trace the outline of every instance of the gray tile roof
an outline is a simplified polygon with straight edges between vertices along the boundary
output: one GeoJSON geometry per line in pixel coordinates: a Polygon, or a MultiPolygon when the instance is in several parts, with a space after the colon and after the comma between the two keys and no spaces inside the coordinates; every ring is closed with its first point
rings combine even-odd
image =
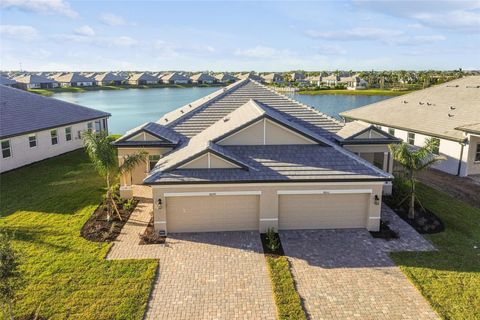
{"type": "Polygon", "coordinates": [[[57,82],[44,76],[42,76],[34,74],[29,74],[31,75],[27,75],[16,77],[15,76],[14,80],[20,83],[33,84],[51,83],[55,83],[57,82]]]}
{"type": "Polygon", "coordinates": [[[82,75],[79,73],[73,72],[75,73],[68,73],[64,74],[54,77],[54,80],[60,83],[65,83],[84,82],[94,82],[96,81],[92,79],[82,75]]]}
{"type": "Polygon", "coordinates": [[[225,82],[235,81],[239,80],[235,77],[227,73],[221,73],[216,75],[215,74],[215,78],[222,82],[225,82]]]}
{"type": "Polygon", "coordinates": [[[17,89],[4,86],[0,86],[0,138],[4,138],[62,126],[66,125],[110,116],[110,114],[105,112],[93,109],[51,98],[42,96],[17,89]]]}
{"type": "Polygon", "coordinates": [[[189,78],[179,73],[175,72],[164,75],[164,76],[161,77],[161,80],[165,82],[166,81],[186,81],[190,80],[189,78]]]}
{"type": "Polygon", "coordinates": [[[149,146],[153,147],[166,146],[177,146],[187,138],[169,128],[153,122],[148,122],[130,130],[121,137],[113,143],[117,146],[149,146]],[[153,141],[128,141],[128,139],[134,136],[144,131],[160,139],[160,141],[157,140],[153,141]]]}
{"type": "Polygon", "coordinates": [[[105,82],[120,81],[124,81],[128,80],[124,77],[116,74],[109,72],[107,73],[98,74],[93,77],[96,80],[94,81],[105,82]]]}
{"type": "Polygon", "coordinates": [[[129,78],[130,81],[158,81],[158,78],[155,77],[147,73],[136,73],[132,75],[129,78]]]}
{"type": "Polygon", "coordinates": [[[216,78],[208,74],[204,73],[199,73],[190,77],[191,80],[196,81],[211,81],[213,82],[217,80],[216,78]]]}
{"type": "Polygon", "coordinates": [[[0,76],[0,85],[13,85],[17,83],[16,81],[3,76],[0,76]]]}

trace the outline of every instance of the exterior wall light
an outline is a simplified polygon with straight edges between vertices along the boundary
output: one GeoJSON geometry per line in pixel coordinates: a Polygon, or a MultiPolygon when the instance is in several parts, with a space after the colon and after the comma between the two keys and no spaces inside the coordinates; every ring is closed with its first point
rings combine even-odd
{"type": "Polygon", "coordinates": [[[380,203],[380,199],[378,195],[375,195],[374,200],[375,205],[379,205],[380,203]]]}
{"type": "Polygon", "coordinates": [[[162,209],[162,199],[160,198],[158,198],[157,203],[157,207],[158,209],[162,209]]]}

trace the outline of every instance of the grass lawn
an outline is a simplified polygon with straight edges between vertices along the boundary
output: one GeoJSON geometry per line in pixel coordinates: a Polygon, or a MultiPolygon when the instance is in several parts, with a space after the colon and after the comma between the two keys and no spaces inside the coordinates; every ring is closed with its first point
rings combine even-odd
{"type": "Polygon", "coordinates": [[[96,174],[83,151],[79,150],[65,155],[47,160],[0,176],[0,228],[15,232],[14,246],[21,258],[21,269],[24,273],[25,287],[21,292],[15,308],[16,315],[26,315],[33,312],[40,306],[40,314],[50,319],[142,319],[158,262],[151,260],[125,261],[109,261],[103,260],[111,244],[90,242],[80,237],[80,230],[82,226],[98,205],[104,192],[102,179],[96,174]]]}
{"type": "Polygon", "coordinates": [[[437,247],[438,252],[429,252],[425,253],[417,252],[411,253],[403,252],[390,254],[394,260],[428,300],[437,312],[445,319],[479,319],[480,311],[480,209],[475,208],[453,198],[444,193],[423,185],[419,185],[419,194],[424,206],[429,209],[442,219],[446,228],[445,232],[432,235],[423,235],[437,247]]]}
{"type": "Polygon", "coordinates": [[[356,95],[377,95],[396,96],[406,94],[412,92],[408,90],[402,91],[397,91],[377,89],[357,90],[350,90],[342,89],[338,90],[334,89],[328,90],[302,90],[297,93],[301,94],[316,95],[327,94],[356,95]]]}
{"type": "Polygon", "coordinates": [[[297,320],[306,319],[306,317],[302,307],[300,297],[295,287],[294,281],[291,274],[289,264],[287,258],[283,256],[274,257],[270,256],[266,256],[267,263],[272,281],[274,294],[278,314],[278,318],[282,320],[287,319],[297,320]]]}

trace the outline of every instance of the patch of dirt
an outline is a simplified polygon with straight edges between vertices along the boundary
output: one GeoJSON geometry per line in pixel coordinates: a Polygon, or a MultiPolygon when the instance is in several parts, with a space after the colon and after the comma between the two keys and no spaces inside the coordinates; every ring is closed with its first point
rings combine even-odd
{"type": "Polygon", "coordinates": [[[151,218],[147,227],[144,233],[143,234],[139,234],[140,240],[139,244],[141,245],[156,244],[164,244],[166,240],[166,236],[162,236],[157,232],[155,232],[154,227],[153,218],[151,218]]]}
{"type": "Polygon", "coordinates": [[[107,219],[107,209],[103,204],[99,205],[95,211],[82,228],[80,232],[82,237],[93,242],[110,242],[115,240],[120,233],[123,227],[129,218],[139,201],[135,198],[134,205],[130,210],[125,209],[122,204],[117,204],[122,219],[120,220],[116,212],[113,212],[109,222],[107,219]]]}
{"type": "Polygon", "coordinates": [[[391,209],[401,218],[415,229],[418,233],[423,234],[433,234],[442,232],[446,229],[441,219],[428,209],[423,210],[423,209],[416,207],[414,220],[408,217],[408,209],[405,207],[395,207],[391,209]]]}
{"type": "Polygon", "coordinates": [[[284,251],[278,233],[275,233],[275,235],[279,245],[277,249],[272,251],[268,246],[268,242],[266,233],[262,233],[260,234],[263,250],[265,255],[276,256],[284,256],[284,251]]]}
{"type": "Polygon", "coordinates": [[[397,232],[391,229],[390,229],[388,221],[381,220],[380,225],[380,230],[375,232],[370,230],[370,234],[375,238],[379,238],[387,240],[395,239],[399,238],[399,236],[397,232]]]}

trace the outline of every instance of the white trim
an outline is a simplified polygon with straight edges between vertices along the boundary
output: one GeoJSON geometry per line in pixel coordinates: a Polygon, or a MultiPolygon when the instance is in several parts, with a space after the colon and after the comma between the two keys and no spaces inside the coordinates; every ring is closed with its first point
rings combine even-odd
{"type": "Polygon", "coordinates": [[[327,190],[329,189],[325,189],[323,190],[281,190],[277,191],[278,196],[279,195],[305,195],[326,194],[361,194],[363,193],[370,194],[372,193],[372,189],[333,189],[327,190]]]}
{"type": "Polygon", "coordinates": [[[210,192],[182,192],[164,193],[164,197],[183,197],[202,196],[221,196],[240,195],[238,196],[245,195],[261,195],[261,191],[214,191],[210,192]]]}
{"type": "Polygon", "coordinates": [[[208,169],[211,169],[211,155],[209,151],[207,154],[208,165],[208,169]]]}
{"type": "Polygon", "coordinates": [[[155,184],[149,185],[153,188],[159,189],[186,188],[205,188],[209,187],[213,188],[234,187],[238,188],[239,186],[247,188],[252,187],[269,187],[273,186],[282,187],[288,187],[297,186],[301,187],[310,186],[329,186],[331,185],[340,186],[371,185],[379,185],[383,186],[387,181],[374,181],[344,182],[338,181],[340,182],[301,182],[269,183],[246,183],[242,184],[238,183],[227,183],[219,184],[215,183],[209,184],[192,184],[158,185],[155,184]]]}
{"type": "Polygon", "coordinates": [[[262,220],[262,218],[258,220],[263,221],[278,221],[278,218],[263,218],[262,220]]]}
{"type": "Polygon", "coordinates": [[[266,145],[266,118],[262,119],[264,120],[263,123],[263,145],[266,145]]]}
{"type": "Polygon", "coordinates": [[[379,220],[382,218],[380,217],[369,217],[370,220],[379,220]]]}
{"type": "Polygon", "coordinates": [[[165,224],[168,222],[164,221],[154,221],[154,224],[165,224]]]}

